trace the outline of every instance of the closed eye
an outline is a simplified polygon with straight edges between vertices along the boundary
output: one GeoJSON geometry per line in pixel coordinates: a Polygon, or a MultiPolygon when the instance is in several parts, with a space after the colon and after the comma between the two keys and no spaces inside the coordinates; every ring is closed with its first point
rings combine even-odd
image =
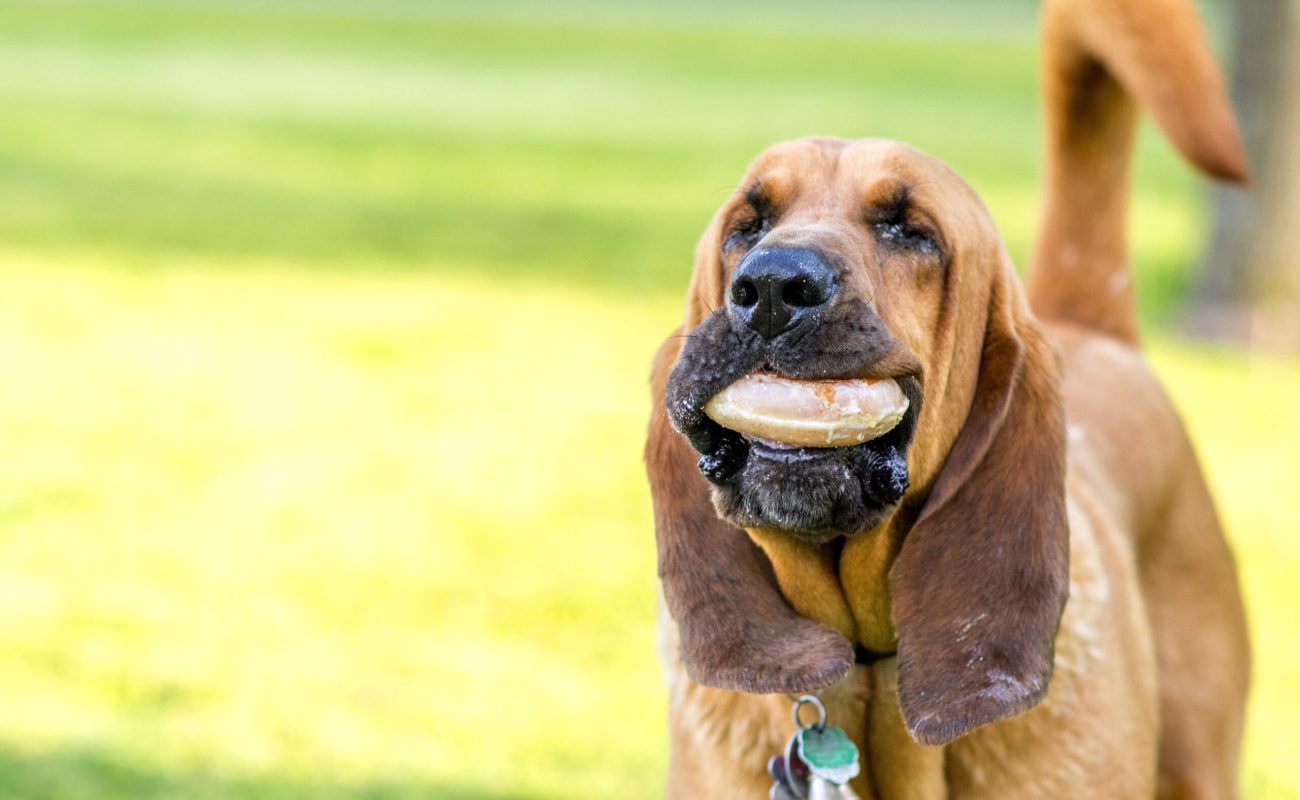
{"type": "Polygon", "coordinates": [[[913,205],[908,187],[900,186],[887,199],[873,206],[868,212],[867,223],[879,242],[887,247],[905,249],[924,255],[934,255],[940,252],[936,235],[913,205]]]}
{"type": "Polygon", "coordinates": [[[923,254],[933,254],[938,252],[938,247],[933,237],[927,229],[904,222],[874,222],[871,226],[877,238],[882,244],[910,249],[923,254]]]}
{"type": "Polygon", "coordinates": [[[760,184],[755,184],[745,192],[746,202],[743,213],[733,223],[723,245],[723,251],[729,251],[738,247],[751,248],[771,230],[773,225],[773,210],[770,203],[763,193],[760,184]]]}
{"type": "Polygon", "coordinates": [[[723,250],[731,250],[737,247],[750,248],[765,236],[771,229],[771,221],[765,214],[755,213],[753,216],[742,220],[732,228],[723,245],[723,250]]]}

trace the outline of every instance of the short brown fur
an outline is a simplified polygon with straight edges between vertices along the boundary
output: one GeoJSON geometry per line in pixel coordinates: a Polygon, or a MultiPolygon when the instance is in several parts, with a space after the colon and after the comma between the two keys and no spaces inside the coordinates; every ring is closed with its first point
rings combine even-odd
{"type": "Polygon", "coordinates": [[[818,545],[775,529],[738,530],[718,516],[690,445],[670,427],[661,400],[686,334],[722,305],[732,269],[722,243],[742,199],[733,198],[720,209],[700,242],[683,326],[656,355],[653,388],[657,403],[647,446],[664,601],[662,651],[671,690],[669,797],[761,797],[767,788],[764,760],[782,747],[791,727],[785,693],[824,688],[830,716],[859,743],[865,768],[853,787],[862,798],[1233,798],[1250,658],[1235,571],[1195,458],[1179,420],[1139,355],[1123,233],[1123,202],[1135,113],[1129,92],[1150,109],[1187,157],[1214,175],[1242,179],[1240,145],[1194,13],[1184,0],[1129,5],[1118,0],[1050,0],[1044,16],[1045,99],[1048,109],[1048,198],[1027,299],[987,212],[968,186],[937,160],[892,141],[811,139],[771,147],[750,166],[742,186],[761,183],[783,210],[765,243],[818,247],[848,266],[846,289],[869,303],[900,345],[882,370],[916,366],[925,391],[908,460],[912,488],[884,521],[867,533],[818,545]],[[941,269],[884,255],[861,223],[863,206],[903,186],[938,225],[945,255],[941,269]],[[851,643],[898,656],[855,667],[851,643]]]}

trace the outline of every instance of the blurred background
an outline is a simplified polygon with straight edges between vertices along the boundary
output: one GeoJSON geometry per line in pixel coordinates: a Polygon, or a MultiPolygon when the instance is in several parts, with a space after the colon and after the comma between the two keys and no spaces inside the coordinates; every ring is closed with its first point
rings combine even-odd
{"type": "MultiPolygon", "coordinates": [[[[0,570],[0,798],[656,798],[664,790],[666,697],[654,651],[655,563],[649,501],[640,461],[652,350],[679,320],[694,240],[756,152],[773,141],[815,133],[900,137],[950,162],[984,196],[1021,264],[1035,227],[1040,169],[1033,3],[1005,0],[888,3],[682,0],[600,2],[241,0],[0,2],[0,570]]],[[[1276,216],[1300,170],[1288,135],[1284,59],[1298,51],[1295,2],[1202,5],[1246,116],[1257,183],[1252,193],[1214,192],[1147,126],[1140,142],[1130,223],[1149,354],[1191,427],[1241,565],[1257,656],[1242,781],[1250,798],[1298,798],[1300,498],[1300,379],[1292,305],[1276,302],[1297,274],[1296,216],[1276,216]],[[1271,45],[1233,46],[1244,6],[1271,45]]]]}

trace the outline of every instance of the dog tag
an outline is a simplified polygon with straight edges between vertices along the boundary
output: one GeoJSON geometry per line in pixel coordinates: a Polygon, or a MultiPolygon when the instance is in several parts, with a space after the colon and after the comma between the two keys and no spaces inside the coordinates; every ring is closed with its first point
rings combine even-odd
{"type": "Polygon", "coordinates": [[[768,762],[767,769],[774,782],[770,789],[769,796],[770,800],[805,800],[808,796],[808,783],[811,776],[807,765],[801,761],[797,753],[798,732],[789,740],[784,754],[771,757],[768,762]]]}
{"type": "MultiPolygon", "coordinates": [[[[769,791],[769,800],[802,800],[792,793],[787,784],[777,781],[772,784],[769,791]]],[[[783,758],[778,756],[773,758],[783,758]]]]}
{"type": "Polygon", "coordinates": [[[837,785],[819,777],[814,776],[810,783],[809,800],[859,800],[858,796],[851,789],[847,784],[842,786],[837,785]]]}
{"type": "Polygon", "coordinates": [[[786,780],[786,772],[784,762],[784,756],[780,755],[770,757],[767,766],[767,772],[774,781],[769,791],[769,800],[799,800],[789,790],[786,780]]]}
{"type": "Polygon", "coordinates": [[[807,766],[812,775],[838,786],[846,784],[860,773],[858,750],[842,729],[829,725],[807,727],[798,732],[798,756],[807,766]]]}
{"type": "Polygon", "coordinates": [[[810,787],[809,800],[839,800],[839,794],[837,786],[819,777],[814,777],[810,783],[810,787]]]}
{"type": "Polygon", "coordinates": [[[774,782],[769,791],[769,800],[857,800],[857,796],[846,784],[860,773],[858,749],[841,728],[826,724],[826,709],[815,695],[803,695],[794,702],[792,716],[796,731],[788,742],[783,754],[768,759],[767,770],[774,782]],[[800,708],[809,704],[817,711],[818,719],[806,726],[800,718],[800,708]]]}

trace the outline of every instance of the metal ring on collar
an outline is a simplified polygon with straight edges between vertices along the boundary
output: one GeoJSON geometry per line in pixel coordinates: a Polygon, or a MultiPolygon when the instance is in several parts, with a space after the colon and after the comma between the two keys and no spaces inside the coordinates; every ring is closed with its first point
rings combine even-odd
{"type": "Polygon", "coordinates": [[[792,709],[792,715],[794,723],[797,729],[801,731],[811,727],[814,727],[819,730],[825,726],[826,720],[826,710],[819,698],[813,695],[802,695],[796,700],[792,709]],[[811,704],[818,710],[819,717],[816,723],[806,726],[802,724],[799,714],[801,707],[806,704],[811,704]]]}

